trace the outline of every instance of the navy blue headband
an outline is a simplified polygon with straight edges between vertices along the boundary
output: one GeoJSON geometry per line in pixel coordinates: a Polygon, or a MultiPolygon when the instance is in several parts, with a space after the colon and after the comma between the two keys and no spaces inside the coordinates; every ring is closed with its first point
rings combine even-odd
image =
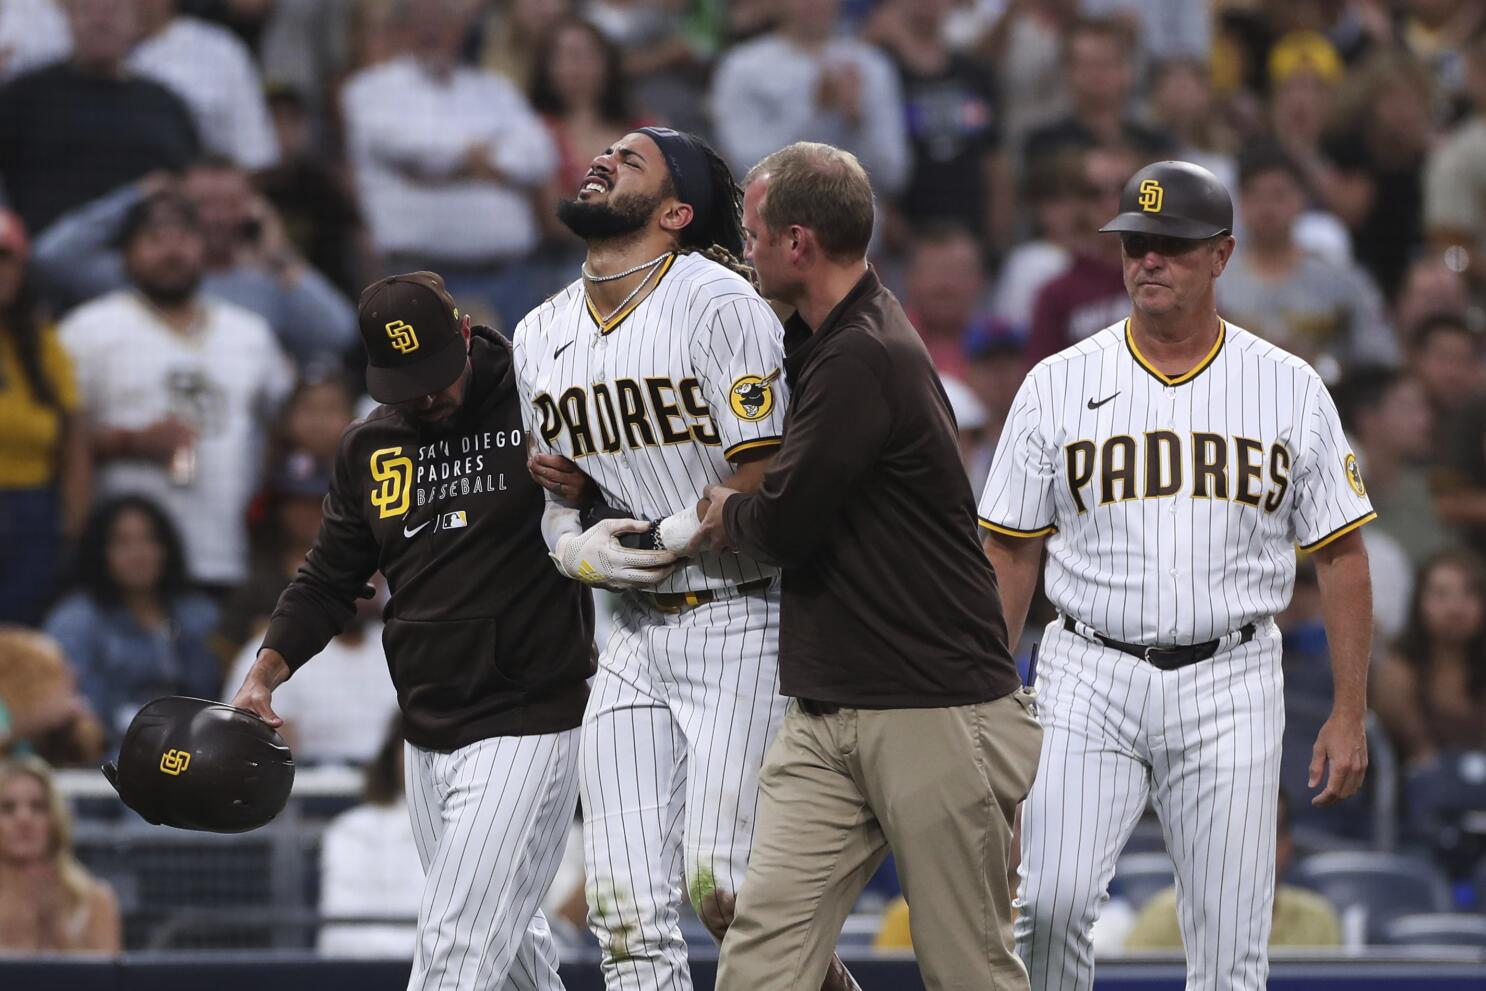
{"type": "MultiPolygon", "coordinates": [[[[699,140],[690,134],[665,127],[648,126],[636,129],[635,133],[645,134],[654,141],[665,158],[679,200],[693,207],[694,216],[690,228],[695,238],[708,229],[714,192],[712,185],[708,158],[699,140]]],[[[683,242],[690,240],[683,235],[683,242]]]]}

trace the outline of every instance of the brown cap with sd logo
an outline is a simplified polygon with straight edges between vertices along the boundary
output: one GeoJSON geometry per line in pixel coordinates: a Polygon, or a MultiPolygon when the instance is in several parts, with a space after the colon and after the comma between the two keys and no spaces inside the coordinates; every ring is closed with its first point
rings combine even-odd
{"type": "Polygon", "coordinates": [[[1123,188],[1120,199],[1120,213],[1102,228],[1101,232],[1138,233],[1192,240],[1200,240],[1231,232],[1233,225],[1233,208],[1230,195],[1215,175],[1201,166],[1182,161],[1162,161],[1147,166],[1135,174],[1123,188]]]}
{"type": "Polygon", "coordinates": [[[467,353],[458,311],[440,276],[427,270],[388,277],[366,287],[358,304],[358,324],[368,356],[367,390],[374,399],[385,404],[402,403],[443,390],[454,383],[464,371],[467,353]]]}

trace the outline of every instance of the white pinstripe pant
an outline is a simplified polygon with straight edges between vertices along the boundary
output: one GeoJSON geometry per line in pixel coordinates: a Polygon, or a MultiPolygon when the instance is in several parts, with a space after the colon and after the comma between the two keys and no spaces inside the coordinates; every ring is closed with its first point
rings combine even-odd
{"type": "Polygon", "coordinates": [[[782,720],[786,700],[778,695],[777,661],[778,592],[738,597],[667,615],[646,607],[628,595],[622,600],[593,685],[583,729],[582,789],[589,924],[602,946],[604,982],[609,991],[687,991],[692,987],[679,920],[683,875],[693,905],[701,912],[713,891],[736,892],[745,875],[753,835],[760,766],[782,720]]]}
{"type": "Polygon", "coordinates": [[[1064,630],[1059,619],[1048,626],[1039,660],[1039,711],[1044,729],[1038,776],[1022,811],[1022,854],[1015,937],[1035,991],[1080,991],[1093,987],[1094,967],[1090,928],[1105,901],[1117,858],[1150,799],[1156,809],[1176,871],[1180,930],[1187,950],[1187,991],[1262,991],[1266,983],[1274,887],[1277,801],[1284,716],[1280,635],[1272,621],[1261,622],[1254,640],[1177,671],[1164,672],[1139,659],[1064,630]]]}
{"type": "Polygon", "coordinates": [[[561,991],[557,955],[548,925],[539,907],[555,876],[577,804],[579,732],[576,728],[555,734],[487,739],[445,754],[405,746],[407,792],[415,839],[426,876],[419,912],[418,936],[408,991],[561,991]]]}

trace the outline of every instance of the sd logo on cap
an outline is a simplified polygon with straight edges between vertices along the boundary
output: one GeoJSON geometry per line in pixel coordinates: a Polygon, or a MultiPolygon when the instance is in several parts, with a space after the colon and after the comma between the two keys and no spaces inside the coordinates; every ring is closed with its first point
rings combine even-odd
{"type": "Polygon", "coordinates": [[[280,735],[255,714],[222,703],[183,697],[165,697],[146,704],[135,716],[125,734],[117,762],[104,763],[102,771],[127,805],[152,824],[220,833],[238,833],[257,828],[272,820],[285,806],[293,784],[295,765],[291,752],[280,735]]]}
{"type": "Polygon", "coordinates": [[[395,405],[440,392],[458,380],[466,365],[467,347],[462,334],[459,313],[439,274],[422,271],[387,277],[364,289],[358,305],[358,324],[368,356],[367,391],[380,403],[395,405]]]}
{"type": "Polygon", "coordinates": [[[1120,196],[1120,213],[1101,228],[1101,232],[1138,233],[1192,240],[1201,240],[1232,232],[1233,208],[1228,192],[1211,172],[1192,163],[1177,161],[1163,161],[1146,166],[1134,175],[1125,186],[1120,196]]]}

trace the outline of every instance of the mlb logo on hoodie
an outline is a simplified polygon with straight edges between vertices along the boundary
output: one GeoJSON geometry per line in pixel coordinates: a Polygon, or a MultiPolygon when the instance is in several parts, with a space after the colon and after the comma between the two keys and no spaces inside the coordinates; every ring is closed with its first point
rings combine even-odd
{"type": "Polygon", "coordinates": [[[446,513],[442,515],[440,529],[448,530],[467,527],[467,515],[466,511],[461,510],[446,513]]]}

